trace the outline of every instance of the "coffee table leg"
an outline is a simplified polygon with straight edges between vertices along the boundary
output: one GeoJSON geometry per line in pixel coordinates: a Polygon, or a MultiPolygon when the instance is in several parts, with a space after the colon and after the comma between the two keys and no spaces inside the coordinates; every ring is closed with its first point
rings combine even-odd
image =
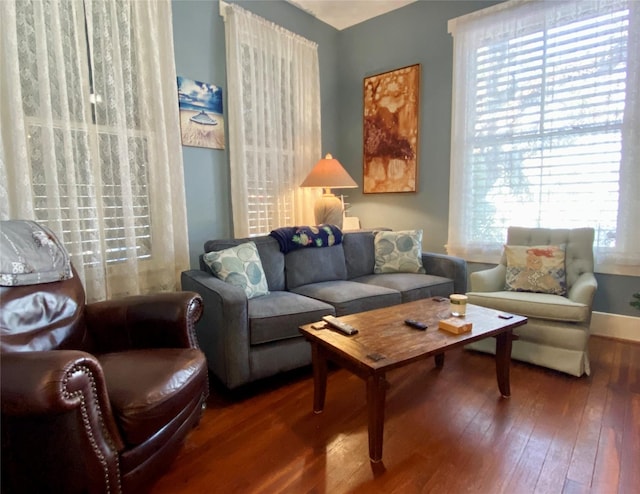
{"type": "Polygon", "coordinates": [[[500,391],[503,397],[510,397],[510,368],[512,344],[512,335],[511,331],[506,331],[496,336],[496,370],[498,385],[500,391]]]}
{"type": "Polygon", "coordinates": [[[442,368],[444,364],[444,357],[445,357],[444,353],[439,353],[435,355],[435,364],[437,368],[442,368]]]}
{"type": "Polygon", "coordinates": [[[369,455],[372,462],[376,463],[382,461],[383,434],[384,426],[384,410],[386,390],[386,382],[384,374],[376,374],[368,377],[367,382],[368,425],[369,447],[369,455]]]}
{"type": "Polygon", "coordinates": [[[312,343],[312,360],[314,383],[314,402],[313,407],[314,413],[318,414],[322,412],[324,407],[325,402],[327,379],[327,361],[319,345],[315,343],[312,343]]]}

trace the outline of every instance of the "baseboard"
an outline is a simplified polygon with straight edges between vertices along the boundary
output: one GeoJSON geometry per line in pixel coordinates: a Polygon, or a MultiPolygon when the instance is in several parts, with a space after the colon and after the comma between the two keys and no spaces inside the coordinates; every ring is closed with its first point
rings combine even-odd
{"type": "Polygon", "coordinates": [[[640,317],[635,317],[609,313],[597,312],[593,311],[590,329],[592,335],[596,335],[637,342],[640,342],[640,317]]]}

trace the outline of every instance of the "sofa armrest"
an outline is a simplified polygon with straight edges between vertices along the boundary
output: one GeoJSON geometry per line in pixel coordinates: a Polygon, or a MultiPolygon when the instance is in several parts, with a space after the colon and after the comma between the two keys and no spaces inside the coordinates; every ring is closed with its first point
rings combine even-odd
{"type": "Polygon", "coordinates": [[[567,297],[574,302],[581,303],[591,307],[593,302],[593,300],[597,287],[597,281],[593,273],[582,273],[569,290],[567,297]]]}
{"type": "Polygon", "coordinates": [[[506,266],[499,264],[492,268],[471,273],[470,278],[470,291],[475,292],[489,292],[502,291],[505,289],[506,271],[506,266]]]}
{"type": "Polygon", "coordinates": [[[422,252],[422,259],[423,265],[427,274],[448,278],[454,280],[454,292],[459,293],[465,293],[467,290],[467,264],[465,260],[461,258],[447,255],[429,252],[422,252]]]}
{"type": "Polygon", "coordinates": [[[249,352],[250,347],[249,330],[248,300],[244,291],[240,288],[217,278],[209,273],[202,270],[189,270],[183,272],[181,276],[182,289],[196,292],[202,297],[204,304],[204,314],[196,326],[196,332],[200,347],[206,356],[208,365],[229,389],[249,380],[250,373],[249,352]]]}
{"type": "Polygon", "coordinates": [[[104,353],[131,349],[156,348],[198,348],[195,332],[195,325],[202,315],[203,305],[201,297],[193,292],[182,291],[133,296],[87,304],[86,309],[87,328],[94,340],[97,351],[104,353]]]}

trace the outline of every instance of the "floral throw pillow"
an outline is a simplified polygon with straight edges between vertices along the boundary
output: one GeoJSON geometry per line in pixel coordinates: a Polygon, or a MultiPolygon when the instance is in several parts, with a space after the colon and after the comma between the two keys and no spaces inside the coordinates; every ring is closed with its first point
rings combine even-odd
{"type": "Polygon", "coordinates": [[[375,258],[374,273],[392,273],[396,272],[415,273],[426,273],[422,263],[422,256],[421,247],[423,230],[408,230],[406,231],[380,231],[376,233],[374,241],[375,251],[375,258]]]}
{"type": "Polygon", "coordinates": [[[507,291],[521,291],[565,295],[566,291],[565,250],[565,245],[519,246],[505,245],[505,250],[507,263],[506,280],[507,291]]]}
{"type": "Polygon", "coordinates": [[[249,299],[268,294],[268,286],[257,248],[254,242],[247,242],[234,247],[218,251],[213,251],[203,255],[203,259],[215,276],[224,281],[242,288],[249,299]]]}

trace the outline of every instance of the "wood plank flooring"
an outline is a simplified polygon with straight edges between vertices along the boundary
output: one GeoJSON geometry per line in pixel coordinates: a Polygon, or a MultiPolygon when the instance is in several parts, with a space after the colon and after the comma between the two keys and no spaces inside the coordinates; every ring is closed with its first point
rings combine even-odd
{"type": "Polygon", "coordinates": [[[640,492],[640,344],[592,336],[590,346],[593,370],[590,377],[576,378],[539,367],[513,361],[511,372],[511,398],[502,400],[498,391],[493,356],[458,349],[447,353],[443,370],[436,369],[431,359],[389,373],[385,417],[383,463],[371,464],[368,458],[367,422],[364,381],[335,367],[329,373],[325,411],[317,416],[312,413],[313,387],[310,367],[229,394],[214,384],[208,406],[200,425],[191,432],[173,465],[151,490],[152,494],[214,493],[316,494],[507,493],[566,493],[636,494],[640,492]]]}

